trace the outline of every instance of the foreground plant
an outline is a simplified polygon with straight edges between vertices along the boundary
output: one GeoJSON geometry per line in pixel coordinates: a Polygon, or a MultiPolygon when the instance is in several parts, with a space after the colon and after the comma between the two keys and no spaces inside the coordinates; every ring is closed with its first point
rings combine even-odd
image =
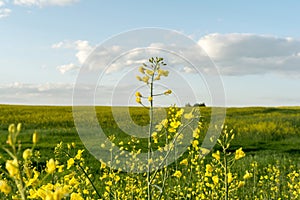
{"type": "MultiPolygon", "coordinates": [[[[152,188],[158,189],[160,194],[155,198],[161,199],[165,189],[166,180],[169,176],[168,171],[168,165],[171,163],[168,163],[169,157],[174,156],[169,154],[173,151],[176,155],[176,146],[181,143],[183,137],[183,130],[190,124],[183,124],[182,118],[184,113],[184,109],[173,106],[169,107],[167,113],[167,118],[163,120],[158,124],[154,124],[154,102],[155,98],[165,95],[169,95],[173,92],[169,88],[168,90],[155,93],[154,89],[155,85],[155,81],[159,81],[162,77],[166,77],[169,75],[169,71],[165,70],[163,67],[167,65],[162,58],[157,57],[153,58],[153,57],[149,59],[149,64],[143,63],[143,66],[139,66],[139,71],[143,77],[137,76],[137,79],[147,85],[149,89],[149,95],[144,95],[139,92],[140,91],[136,92],[136,102],[149,109],[150,121],[148,134],[147,157],[148,162],[147,167],[147,196],[148,200],[152,199],[155,194],[152,192],[152,188]],[[165,151],[165,156],[161,158],[161,161],[158,165],[160,166],[153,166],[153,161],[152,152],[155,147],[161,151],[165,151]],[[154,183],[155,178],[157,175],[162,165],[163,167],[162,180],[162,184],[159,185],[154,183]],[[164,142],[164,147],[159,146],[154,144],[161,143],[162,139],[164,142]],[[144,98],[149,102],[149,106],[145,105],[144,98]],[[152,175],[151,173],[153,168],[157,168],[152,175]]],[[[192,117],[195,121],[198,117],[198,114],[194,108],[190,113],[186,113],[184,117],[192,120],[192,117]]],[[[181,171],[176,170],[173,176],[179,178],[181,177],[181,171]]]]}
{"type": "Polygon", "coordinates": [[[5,171],[4,169],[1,175],[0,186],[0,191],[5,195],[7,199],[20,199],[24,200],[29,199],[49,199],[58,200],[68,198],[75,200],[82,200],[84,196],[89,197],[93,193],[93,189],[89,180],[86,179],[90,176],[86,174],[77,174],[71,169],[74,165],[79,166],[82,170],[84,160],[82,157],[83,150],[78,150],[74,157],[69,159],[66,165],[60,164],[58,160],[51,158],[47,161],[45,166],[39,161],[40,157],[40,152],[35,150],[38,139],[38,135],[35,131],[32,136],[32,147],[22,150],[22,145],[18,138],[21,131],[21,124],[16,125],[12,124],[8,127],[7,147],[3,147],[4,150],[10,158],[5,161],[5,171]]]}

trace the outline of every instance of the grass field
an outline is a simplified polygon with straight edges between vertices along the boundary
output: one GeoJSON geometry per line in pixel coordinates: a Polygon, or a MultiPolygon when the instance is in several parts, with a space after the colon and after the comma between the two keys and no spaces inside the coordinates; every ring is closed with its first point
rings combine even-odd
{"type": "MultiPolygon", "coordinates": [[[[244,150],[252,155],[268,152],[271,153],[300,155],[300,107],[277,107],[275,108],[253,107],[245,108],[228,108],[226,112],[226,124],[236,132],[237,136],[232,145],[233,147],[242,146],[244,150]]],[[[22,123],[23,127],[22,140],[24,145],[30,141],[29,135],[36,131],[40,133],[40,137],[39,148],[44,149],[52,148],[61,141],[68,142],[75,142],[82,145],[75,128],[73,120],[72,107],[64,106],[18,106],[0,105],[0,122],[1,140],[2,142],[6,140],[7,127],[12,123],[22,123]]],[[[113,119],[110,107],[96,107],[99,119],[99,122],[106,133],[124,137],[124,133],[118,129],[117,125],[113,119]]],[[[133,107],[129,109],[133,119],[138,124],[142,125],[148,123],[149,117],[146,109],[138,107],[133,107]]],[[[201,108],[204,122],[208,123],[210,119],[210,108],[201,108]]]]}
{"type": "MultiPolygon", "coordinates": [[[[228,128],[234,130],[235,136],[228,151],[232,152],[236,151],[239,147],[243,147],[246,157],[232,167],[238,173],[237,177],[242,177],[253,161],[258,161],[260,171],[268,170],[269,165],[276,166],[282,175],[286,175],[290,165],[299,171],[300,167],[300,107],[250,107],[248,108],[228,108],[226,112],[226,124],[228,128]]],[[[46,160],[53,156],[54,147],[61,141],[65,143],[76,142],[76,149],[80,149],[84,148],[76,131],[73,120],[72,111],[72,107],[64,106],[22,106],[0,105],[0,143],[4,145],[7,139],[7,128],[12,123],[22,123],[22,131],[20,138],[24,149],[31,146],[31,135],[35,131],[39,133],[39,141],[36,147],[41,153],[41,163],[46,164],[46,160]]],[[[96,109],[99,122],[105,133],[116,136],[117,140],[124,141],[129,140],[123,132],[119,129],[112,116],[111,107],[97,107],[96,109]]],[[[146,109],[138,107],[132,107],[129,111],[134,122],[141,125],[148,123],[149,117],[146,109]]],[[[100,163],[85,151],[85,161],[94,174],[99,174],[100,163]]],[[[210,120],[210,107],[204,107],[200,109],[204,120],[203,131],[204,133],[210,120]]],[[[250,192],[244,189],[237,193],[241,200],[244,195],[253,198],[253,188],[250,192]]],[[[205,162],[209,163],[212,159],[209,155],[205,162]]],[[[221,147],[216,146],[214,151],[221,150],[221,147]]],[[[255,181],[249,186],[257,187],[255,181]]],[[[1,150],[2,157],[5,157],[5,152],[1,150]]],[[[266,197],[262,196],[258,199],[269,199],[266,197]]],[[[4,165],[5,159],[2,159],[1,164],[4,165]]],[[[140,143],[142,146],[147,144],[140,143]]],[[[101,187],[100,183],[97,187],[101,187]]],[[[287,190],[282,187],[281,189],[287,190]]]]}

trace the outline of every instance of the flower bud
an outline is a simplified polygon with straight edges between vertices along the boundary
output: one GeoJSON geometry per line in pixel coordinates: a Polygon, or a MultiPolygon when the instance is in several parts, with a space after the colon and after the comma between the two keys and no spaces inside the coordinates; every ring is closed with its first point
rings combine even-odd
{"type": "Polygon", "coordinates": [[[31,149],[26,149],[23,153],[23,159],[26,160],[32,156],[32,152],[31,149]]]}
{"type": "Polygon", "coordinates": [[[47,173],[52,174],[56,169],[56,164],[53,158],[51,158],[48,162],[47,160],[46,168],[47,166],[46,171],[47,173]]]}
{"type": "Polygon", "coordinates": [[[17,128],[17,132],[20,132],[21,130],[22,124],[20,123],[18,123],[17,128]]]}
{"type": "Polygon", "coordinates": [[[32,138],[33,145],[34,144],[36,144],[38,140],[38,133],[36,132],[34,132],[32,138]]]}
{"type": "Polygon", "coordinates": [[[9,133],[11,134],[15,132],[15,124],[11,124],[8,129],[9,133]]]}
{"type": "Polygon", "coordinates": [[[142,94],[141,93],[137,91],[135,94],[136,97],[142,97],[142,94]]]}
{"type": "Polygon", "coordinates": [[[170,90],[168,90],[163,93],[166,95],[168,95],[172,93],[172,91],[170,90]]]}

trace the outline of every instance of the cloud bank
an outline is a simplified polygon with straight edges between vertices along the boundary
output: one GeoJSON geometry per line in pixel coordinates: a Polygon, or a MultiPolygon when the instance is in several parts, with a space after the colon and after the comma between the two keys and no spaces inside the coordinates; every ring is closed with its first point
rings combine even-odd
{"type": "Polygon", "coordinates": [[[8,17],[11,13],[11,9],[5,8],[4,5],[5,7],[5,2],[0,0],[0,19],[3,18],[8,17]]]}
{"type": "Polygon", "coordinates": [[[26,84],[17,82],[10,84],[0,84],[0,104],[5,104],[9,102],[11,104],[31,104],[52,105],[72,105],[72,98],[73,84],[57,83],[30,84],[26,84]]]}
{"type": "Polygon", "coordinates": [[[207,53],[218,66],[222,75],[238,76],[242,75],[263,74],[275,74],[285,76],[293,76],[300,77],[300,40],[292,38],[281,38],[272,36],[251,34],[232,33],[230,34],[220,34],[216,33],[207,35],[201,38],[198,43],[207,53]]]}
{"type": "MultiPolygon", "coordinates": [[[[255,75],[274,74],[281,76],[297,78],[300,77],[300,40],[293,38],[282,38],[273,36],[252,34],[238,33],[223,34],[215,33],[199,38],[198,43],[215,63],[218,67],[221,75],[230,76],[255,75]]],[[[70,48],[76,50],[76,56],[78,64],[82,65],[87,57],[95,47],[90,45],[88,41],[82,40],[78,40],[74,42],[62,42],[52,45],[52,48],[70,48]]],[[[124,67],[144,61],[143,51],[134,51],[112,65],[107,72],[114,72],[120,70],[124,67]]],[[[121,46],[116,46],[102,50],[96,53],[103,59],[107,55],[107,59],[119,56],[118,54],[123,47],[121,46]]],[[[196,72],[195,70],[187,66],[183,66],[184,64],[181,59],[172,59],[168,64],[181,66],[180,69],[182,72],[191,74],[196,72]]],[[[150,44],[148,48],[172,49],[180,47],[175,44],[150,44]]],[[[79,69],[75,64],[71,63],[68,66],[58,67],[58,70],[62,73],[79,69]]],[[[193,52],[189,52],[189,48],[185,50],[190,54],[188,55],[199,56],[193,52]]],[[[211,69],[204,67],[204,71],[210,73],[211,69]]],[[[99,63],[98,67],[101,66],[101,60],[96,60],[94,61],[99,63]]],[[[153,55],[158,52],[152,51],[153,55]]]]}
{"type": "Polygon", "coordinates": [[[61,72],[59,73],[64,74],[71,71],[75,71],[79,69],[80,67],[78,66],[82,65],[94,48],[94,47],[90,45],[88,41],[84,40],[77,40],[77,41],[70,42],[72,41],[63,41],[52,45],[52,48],[55,49],[73,49],[77,51],[75,55],[78,64],[74,64],[73,62],[68,64],[65,64],[57,66],[57,69],[61,72]]]}
{"type": "Polygon", "coordinates": [[[79,2],[79,0],[15,0],[12,2],[16,5],[21,6],[36,6],[40,7],[51,6],[64,6],[73,4],[79,2]]]}

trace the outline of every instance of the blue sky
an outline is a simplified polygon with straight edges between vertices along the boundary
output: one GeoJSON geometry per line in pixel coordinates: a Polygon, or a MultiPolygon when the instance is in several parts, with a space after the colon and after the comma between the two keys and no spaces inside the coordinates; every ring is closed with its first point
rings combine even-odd
{"type": "MultiPolygon", "coordinates": [[[[1,69],[0,90],[0,103],[23,104],[71,104],[73,87],[80,68],[89,54],[95,47],[113,36],[126,31],[146,27],[156,27],[178,31],[191,38],[203,48],[218,67],[223,82],[227,106],[268,106],[299,105],[300,97],[300,26],[298,26],[300,19],[299,11],[300,5],[299,1],[225,1],[192,1],[188,2],[180,1],[124,1],[58,0],[0,0],[0,65],[1,69]]],[[[211,103],[208,90],[197,100],[211,103]]],[[[110,96],[101,95],[104,104],[109,104],[110,96]]],[[[183,88],[182,96],[186,95],[183,88]]]]}

